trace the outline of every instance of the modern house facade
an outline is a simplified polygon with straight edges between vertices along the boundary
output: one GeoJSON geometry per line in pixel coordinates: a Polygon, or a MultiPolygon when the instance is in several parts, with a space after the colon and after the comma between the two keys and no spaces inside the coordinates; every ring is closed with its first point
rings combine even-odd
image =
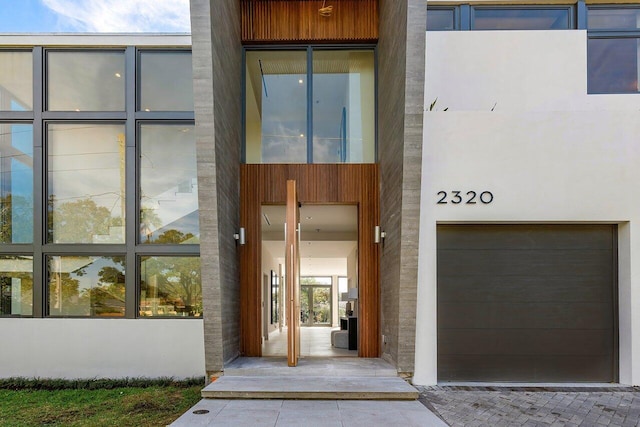
{"type": "Polygon", "coordinates": [[[192,36],[80,35],[0,36],[0,142],[2,207],[0,338],[16,344],[0,351],[0,376],[89,378],[94,377],[219,375],[234,358],[268,356],[268,341],[299,328],[340,326],[340,317],[358,326],[352,356],[384,358],[419,385],[450,381],[640,383],[639,269],[634,254],[640,238],[632,227],[640,212],[633,190],[638,177],[640,6],[632,3],[439,2],[380,0],[191,0],[192,36]],[[301,225],[286,230],[299,238],[300,251],[285,246],[282,228],[291,221],[301,225]],[[298,298],[285,285],[298,275],[298,298]]]}
{"type": "Polygon", "coordinates": [[[197,185],[191,70],[190,36],[58,35],[5,35],[0,53],[2,193],[1,334],[6,343],[2,351],[2,377],[64,378],[193,376],[202,372],[203,354],[197,185]]]}

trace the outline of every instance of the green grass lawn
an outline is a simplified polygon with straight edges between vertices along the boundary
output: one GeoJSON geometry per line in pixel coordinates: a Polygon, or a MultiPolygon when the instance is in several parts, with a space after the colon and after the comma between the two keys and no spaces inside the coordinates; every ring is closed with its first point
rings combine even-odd
{"type": "Polygon", "coordinates": [[[159,426],[166,426],[183,414],[189,408],[199,401],[202,385],[184,387],[164,386],[153,386],[144,388],[130,387],[107,389],[76,389],[51,391],[45,390],[0,390],[0,426],[159,426]]]}

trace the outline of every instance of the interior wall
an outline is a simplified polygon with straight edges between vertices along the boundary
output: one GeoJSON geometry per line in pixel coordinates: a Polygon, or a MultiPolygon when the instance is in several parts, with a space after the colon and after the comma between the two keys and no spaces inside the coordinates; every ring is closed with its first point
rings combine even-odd
{"type": "Polygon", "coordinates": [[[195,114],[198,164],[199,198],[204,317],[205,362],[207,372],[211,374],[222,370],[225,361],[231,360],[237,356],[240,348],[239,279],[236,243],[233,237],[239,226],[239,177],[241,121],[241,77],[240,8],[238,0],[191,0],[191,7],[195,114]]]}
{"type": "MultiPolygon", "coordinates": [[[[269,252],[267,248],[263,246],[262,249],[262,269],[263,275],[267,275],[271,279],[271,270],[275,274],[279,274],[279,269],[278,260],[269,252]]],[[[267,317],[269,320],[267,327],[269,332],[273,331],[278,328],[278,324],[271,324],[270,320],[271,316],[270,313],[272,301],[271,294],[271,286],[269,286],[269,291],[267,295],[263,295],[263,298],[265,310],[268,310],[267,317]]]]}
{"type": "Polygon", "coordinates": [[[378,52],[378,114],[378,151],[381,179],[381,227],[386,233],[381,259],[381,330],[385,338],[382,343],[382,357],[397,365],[398,372],[412,372],[414,367],[415,329],[418,255],[418,235],[422,146],[422,130],[424,99],[424,85],[426,10],[424,1],[408,0],[380,0],[380,22],[378,52]]]}

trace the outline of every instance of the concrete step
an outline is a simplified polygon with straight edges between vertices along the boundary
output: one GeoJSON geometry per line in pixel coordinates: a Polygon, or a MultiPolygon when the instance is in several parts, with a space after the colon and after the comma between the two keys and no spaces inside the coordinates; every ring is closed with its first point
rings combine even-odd
{"type": "Polygon", "coordinates": [[[264,357],[260,358],[250,357],[239,357],[225,367],[223,376],[284,376],[288,377],[309,376],[317,376],[324,377],[328,376],[343,377],[397,377],[397,369],[384,360],[377,358],[337,357],[316,358],[312,357],[300,358],[298,365],[294,368],[288,367],[286,357],[264,357]]]}
{"type": "Polygon", "coordinates": [[[276,399],[337,400],[416,400],[419,394],[417,390],[405,381],[398,377],[368,377],[306,376],[225,376],[220,377],[203,389],[201,394],[203,398],[224,399],[276,399]]]}

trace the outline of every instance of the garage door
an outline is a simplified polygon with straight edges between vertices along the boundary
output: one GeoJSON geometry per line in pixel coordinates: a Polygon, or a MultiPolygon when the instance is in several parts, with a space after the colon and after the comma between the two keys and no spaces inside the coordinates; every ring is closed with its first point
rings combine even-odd
{"type": "Polygon", "coordinates": [[[597,382],[617,382],[617,278],[616,226],[607,225],[438,225],[437,301],[438,305],[438,381],[597,382]]]}

